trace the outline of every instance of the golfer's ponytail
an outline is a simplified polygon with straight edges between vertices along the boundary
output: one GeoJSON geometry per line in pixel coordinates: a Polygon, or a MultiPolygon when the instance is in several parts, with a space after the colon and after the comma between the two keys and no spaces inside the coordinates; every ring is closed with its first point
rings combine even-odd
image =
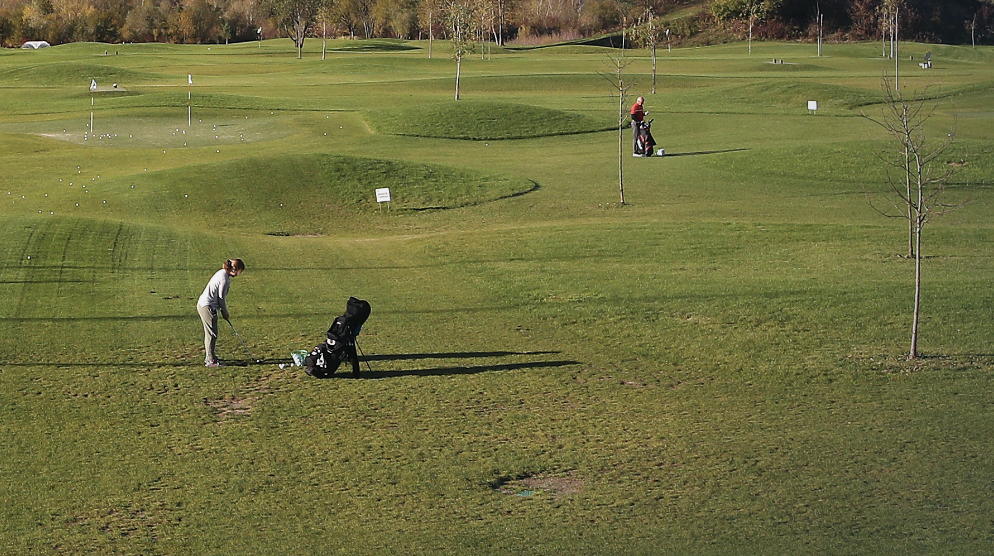
{"type": "Polygon", "coordinates": [[[245,267],[244,263],[241,259],[237,258],[235,259],[229,259],[225,261],[223,267],[226,271],[230,273],[238,271],[243,271],[245,267]]]}

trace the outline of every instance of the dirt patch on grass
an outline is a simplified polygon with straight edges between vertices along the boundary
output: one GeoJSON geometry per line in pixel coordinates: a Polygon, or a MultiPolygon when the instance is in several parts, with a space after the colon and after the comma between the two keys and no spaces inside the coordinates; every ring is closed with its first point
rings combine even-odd
{"type": "Polygon", "coordinates": [[[253,396],[249,397],[243,396],[231,396],[230,398],[222,399],[205,399],[204,403],[216,411],[219,423],[227,419],[234,417],[247,416],[251,413],[253,406],[260,398],[259,396],[253,396]]]}
{"type": "Polygon", "coordinates": [[[219,424],[231,419],[250,416],[253,410],[261,400],[275,391],[274,382],[277,378],[273,374],[261,376],[244,386],[239,393],[217,398],[204,398],[204,404],[213,409],[216,413],[219,424]]]}
{"type": "Polygon", "coordinates": [[[124,554],[139,553],[153,555],[162,554],[157,545],[159,541],[168,539],[172,530],[179,521],[179,517],[173,509],[159,503],[144,504],[136,502],[125,502],[119,505],[95,508],[69,518],[66,522],[67,530],[72,533],[70,542],[74,544],[61,546],[57,553],[124,554]],[[128,543],[121,543],[125,538],[128,543]]]}
{"type": "Polygon", "coordinates": [[[540,494],[545,494],[555,498],[567,497],[581,492],[585,486],[585,481],[571,473],[565,476],[551,476],[544,474],[502,481],[494,489],[504,495],[513,495],[525,497],[540,494]]]}

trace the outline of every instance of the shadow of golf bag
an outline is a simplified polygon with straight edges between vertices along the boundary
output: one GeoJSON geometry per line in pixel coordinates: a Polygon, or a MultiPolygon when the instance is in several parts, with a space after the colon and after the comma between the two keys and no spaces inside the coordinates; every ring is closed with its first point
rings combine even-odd
{"type": "Polygon", "coordinates": [[[649,157],[653,155],[656,143],[650,131],[652,120],[640,122],[633,120],[633,124],[636,128],[634,147],[634,155],[649,157]]]}
{"type": "Polygon", "coordinates": [[[305,359],[305,371],[308,375],[318,378],[325,378],[334,374],[343,362],[351,361],[353,376],[358,377],[360,373],[360,368],[356,345],[356,338],[370,314],[370,306],[368,302],[351,296],[347,303],[345,314],[336,318],[327,332],[327,340],[323,343],[316,346],[305,359]]]}

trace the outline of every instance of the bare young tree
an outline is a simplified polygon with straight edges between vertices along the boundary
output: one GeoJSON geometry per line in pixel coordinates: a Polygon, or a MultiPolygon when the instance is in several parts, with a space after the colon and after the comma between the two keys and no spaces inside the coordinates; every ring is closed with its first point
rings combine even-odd
{"type": "Polygon", "coordinates": [[[475,20],[474,7],[470,0],[450,0],[447,6],[448,25],[453,47],[453,57],[457,62],[455,88],[455,100],[460,100],[460,90],[461,64],[464,56],[474,51],[473,37],[475,20]]]}
{"type": "Polygon", "coordinates": [[[632,32],[633,40],[640,46],[649,48],[651,52],[652,70],[652,94],[657,94],[657,47],[662,41],[664,37],[668,39],[668,28],[664,31],[659,25],[653,12],[650,8],[642,16],[632,32]]]}
{"type": "Polygon", "coordinates": [[[621,205],[625,205],[623,164],[624,158],[624,121],[627,114],[625,110],[625,99],[629,90],[635,86],[637,82],[625,82],[624,70],[631,64],[631,60],[624,56],[624,49],[620,56],[608,56],[609,71],[599,74],[609,82],[618,94],[618,167],[620,201],[621,205]]]}
{"type": "Polygon", "coordinates": [[[891,209],[881,208],[872,196],[868,196],[871,206],[881,214],[890,217],[907,219],[909,223],[908,257],[915,260],[914,303],[909,359],[917,359],[921,298],[923,229],[930,219],[963,205],[965,201],[952,204],[944,202],[943,196],[956,169],[953,165],[943,165],[939,159],[949,148],[955,138],[955,128],[937,143],[928,137],[926,124],[934,114],[935,108],[926,108],[927,89],[908,98],[892,88],[888,79],[884,78],[882,85],[884,100],[881,118],[863,116],[883,128],[900,146],[895,153],[878,155],[886,165],[891,199],[896,199],[891,209]]]}

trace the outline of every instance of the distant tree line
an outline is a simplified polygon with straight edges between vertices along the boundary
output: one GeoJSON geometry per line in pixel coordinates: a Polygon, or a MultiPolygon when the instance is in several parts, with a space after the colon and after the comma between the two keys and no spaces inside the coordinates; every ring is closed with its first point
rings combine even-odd
{"type": "Polygon", "coordinates": [[[578,39],[641,25],[652,25],[655,34],[669,28],[666,41],[707,43],[742,38],[748,28],[756,38],[805,40],[816,35],[816,22],[823,21],[823,34],[833,40],[866,40],[882,38],[892,21],[891,14],[898,13],[902,39],[933,42],[988,44],[994,42],[994,0],[737,0],[712,0],[705,2],[690,0],[0,0],[0,44],[17,47],[26,40],[45,40],[53,44],[86,41],[107,42],[227,43],[288,36],[300,47],[307,37],[396,38],[404,39],[449,38],[452,32],[447,15],[456,10],[471,13],[476,40],[504,44],[507,40],[529,41],[578,39]]]}

